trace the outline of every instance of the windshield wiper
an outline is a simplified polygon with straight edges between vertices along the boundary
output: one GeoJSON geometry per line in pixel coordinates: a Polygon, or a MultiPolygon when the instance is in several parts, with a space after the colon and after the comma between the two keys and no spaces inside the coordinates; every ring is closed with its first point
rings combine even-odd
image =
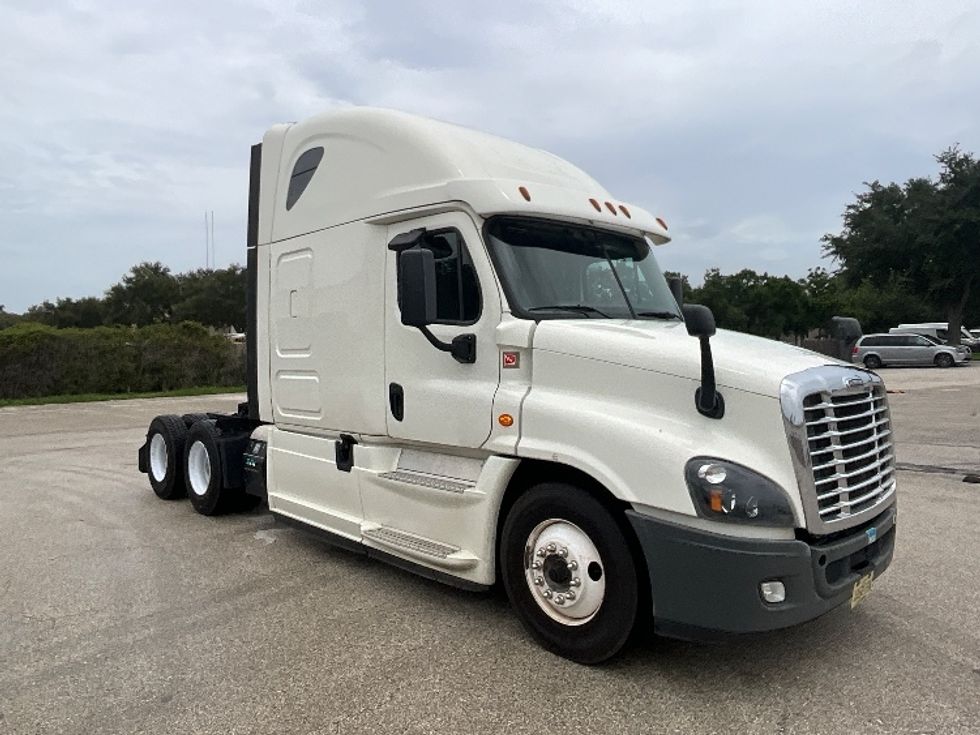
{"type": "Polygon", "coordinates": [[[568,311],[576,312],[584,314],[596,314],[606,318],[612,318],[610,315],[594,307],[585,305],[551,305],[532,307],[527,310],[531,312],[538,311],[545,311],[549,310],[568,311]]]}
{"type": "Polygon", "coordinates": [[[640,317],[647,317],[659,319],[671,319],[682,320],[681,316],[674,312],[666,311],[642,311],[635,314],[640,317]]]}

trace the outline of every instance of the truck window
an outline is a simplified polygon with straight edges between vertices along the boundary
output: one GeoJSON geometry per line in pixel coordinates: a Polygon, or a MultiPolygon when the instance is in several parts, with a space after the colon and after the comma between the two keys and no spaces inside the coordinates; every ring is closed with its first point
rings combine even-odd
{"type": "Polygon", "coordinates": [[[476,323],[480,315],[482,300],[475,269],[462,236],[457,229],[446,229],[427,233],[415,248],[425,248],[432,252],[435,260],[436,282],[437,323],[464,325],[476,323]]]}
{"type": "Polygon", "coordinates": [[[297,161],[292,172],[286,198],[286,211],[290,210],[296,203],[307,187],[322,159],[324,151],[323,147],[315,147],[304,152],[297,161]]]}
{"type": "Polygon", "coordinates": [[[571,318],[634,318],[681,319],[677,305],[656,262],[649,244],[641,238],[586,226],[516,217],[496,217],[489,222],[486,228],[488,246],[512,309],[519,317],[536,319],[571,318]]]}

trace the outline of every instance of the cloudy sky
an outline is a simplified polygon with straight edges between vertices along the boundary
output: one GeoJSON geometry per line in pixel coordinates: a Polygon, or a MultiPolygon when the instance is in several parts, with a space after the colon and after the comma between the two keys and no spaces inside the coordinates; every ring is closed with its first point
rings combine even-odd
{"type": "Polygon", "coordinates": [[[901,180],[935,171],[932,154],[954,143],[980,153],[980,7],[974,2],[674,2],[595,0],[537,2],[278,0],[225,1],[0,0],[0,303],[17,312],[44,299],[99,294],[139,260],[160,260],[176,271],[204,266],[204,210],[214,210],[217,264],[243,261],[248,150],[270,124],[344,105],[374,105],[402,109],[478,128],[551,150],[589,171],[616,195],[666,217],[675,241],[660,251],[662,265],[699,277],[708,266],[730,271],[745,267],[800,276],[821,263],[819,237],[839,227],[841,210],[866,179],[901,180]]]}

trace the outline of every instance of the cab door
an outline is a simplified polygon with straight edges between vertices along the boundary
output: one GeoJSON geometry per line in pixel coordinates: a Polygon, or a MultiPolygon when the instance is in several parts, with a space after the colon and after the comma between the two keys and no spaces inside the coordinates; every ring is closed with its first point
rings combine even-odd
{"type": "Polygon", "coordinates": [[[387,429],[391,437],[408,441],[458,448],[477,448],[486,441],[491,432],[492,404],[499,380],[498,353],[494,331],[501,319],[501,305],[498,287],[477,227],[468,215],[458,211],[389,226],[388,241],[403,233],[424,228],[424,234],[413,247],[431,250],[435,259],[437,320],[428,328],[436,338],[447,343],[459,335],[470,334],[476,338],[475,362],[458,362],[450,353],[437,349],[418,328],[402,325],[398,301],[397,262],[400,253],[388,248],[386,267],[385,364],[388,399],[387,429]]]}

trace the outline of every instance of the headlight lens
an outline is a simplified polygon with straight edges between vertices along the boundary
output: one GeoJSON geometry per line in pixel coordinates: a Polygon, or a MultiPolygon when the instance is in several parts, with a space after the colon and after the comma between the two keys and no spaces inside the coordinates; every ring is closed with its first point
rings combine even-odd
{"type": "Polygon", "coordinates": [[[712,520],[735,523],[751,523],[770,526],[794,526],[794,516],[788,497],[781,487],[771,480],[743,466],[727,461],[709,457],[695,457],[686,463],[685,474],[688,487],[699,515],[712,520]]]}

